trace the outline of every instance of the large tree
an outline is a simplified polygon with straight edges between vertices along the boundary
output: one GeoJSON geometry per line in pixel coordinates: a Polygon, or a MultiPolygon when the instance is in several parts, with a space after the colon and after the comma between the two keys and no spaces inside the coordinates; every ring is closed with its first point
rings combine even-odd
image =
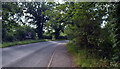
{"type": "Polygon", "coordinates": [[[64,15],[60,7],[62,5],[58,3],[59,4],[55,3],[54,2],[54,6],[50,9],[53,9],[49,11],[50,12],[46,11],[46,15],[49,16],[49,20],[46,25],[47,27],[48,32],[50,32],[50,34],[54,36],[55,39],[59,39],[60,33],[63,32],[65,31],[63,31],[66,24],[64,23],[65,21],[65,17],[62,16],[64,15]]]}
{"type": "Polygon", "coordinates": [[[10,34],[10,32],[12,33],[19,24],[19,23],[22,23],[21,16],[23,15],[21,8],[19,6],[17,2],[2,2],[2,38],[3,38],[3,40],[12,40],[10,38],[12,38],[11,35],[13,35],[13,34],[10,34]],[[7,36],[9,36],[10,38],[7,39],[7,36]],[[9,34],[8,33],[9,33],[9,34]],[[10,35],[10,36],[9,35],[10,35]]]}
{"type": "Polygon", "coordinates": [[[100,51],[100,53],[103,53],[100,56],[104,55],[102,56],[106,57],[106,55],[108,59],[110,53],[111,55],[111,52],[108,51],[111,51],[112,45],[111,40],[107,40],[110,39],[108,35],[108,29],[107,29],[103,27],[100,26],[104,23],[102,22],[107,20],[105,19],[108,17],[108,13],[107,8],[108,4],[106,3],[96,3],[92,2],[88,3],[84,3],[80,2],[76,3],[72,2],[67,2],[62,6],[60,8],[64,13],[63,17],[68,18],[62,23],[66,23],[66,32],[71,39],[72,39],[77,46],[83,47],[89,49],[90,52],[94,53],[100,51]],[[105,6],[107,7],[104,7],[105,6]],[[107,37],[104,37],[105,36],[107,37]]]}
{"type": "Polygon", "coordinates": [[[31,19],[33,20],[28,22],[31,23],[35,25],[36,25],[37,29],[36,27],[36,31],[38,34],[38,36],[41,40],[44,30],[43,29],[46,22],[47,19],[48,21],[48,17],[44,15],[44,13],[45,11],[50,9],[50,7],[46,5],[48,4],[44,2],[28,2],[26,3],[22,3],[23,11],[24,9],[26,14],[31,14],[29,15],[25,15],[25,16],[27,20],[31,19]]]}

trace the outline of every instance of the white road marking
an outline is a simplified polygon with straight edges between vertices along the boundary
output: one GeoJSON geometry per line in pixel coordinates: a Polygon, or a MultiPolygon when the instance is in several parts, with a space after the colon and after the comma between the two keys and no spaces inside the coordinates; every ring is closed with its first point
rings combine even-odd
{"type": "MultiPolygon", "coordinates": [[[[54,50],[51,57],[47,67],[47,69],[49,69],[49,68],[52,63],[53,58],[55,53],[55,51],[58,46],[54,49],[54,50]]],[[[60,45],[62,43],[57,44],[60,45]]]]}
{"type": "Polygon", "coordinates": [[[46,69],[50,69],[49,68],[52,62],[54,54],[56,53],[54,51],[50,59],[49,63],[47,67],[49,67],[46,69]]]}

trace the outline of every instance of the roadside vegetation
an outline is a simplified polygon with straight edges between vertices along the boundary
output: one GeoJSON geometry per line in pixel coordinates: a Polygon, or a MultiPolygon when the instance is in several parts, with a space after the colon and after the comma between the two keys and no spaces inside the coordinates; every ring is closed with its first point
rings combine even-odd
{"type": "Polygon", "coordinates": [[[44,14],[45,11],[50,11],[50,8],[54,7],[49,5],[53,5],[55,3],[50,3],[46,4],[48,3],[34,2],[35,3],[29,2],[24,3],[12,2],[2,2],[2,12],[3,10],[2,15],[2,46],[0,47],[7,47],[17,45],[32,43],[37,42],[52,40],[63,40],[67,39],[67,36],[60,30],[61,32],[52,31],[54,30],[49,28],[53,28],[50,26],[48,28],[46,20],[47,21],[49,19],[47,15],[48,14],[44,14]]]}
{"type": "Polygon", "coordinates": [[[120,11],[120,2],[116,3],[73,3],[73,2],[65,6],[69,6],[69,8],[70,10],[66,12],[66,16],[67,14],[71,14],[70,17],[67,22],[69,22],[69,23],[66,28],[65,31],[67,34],[72,44],[68,44],[68,52],[69,50],[72,54],[73,53],[74,60],[76,65],[82,67],[120,67],[120,33],[117,31],[120,31],[120,16],[119,18],[120,13],[117,12],[120,11]],[[109,6],[109,7],[106,6],[110,5],[109,6]]]}
{"type": "MultiPolygon", "coordinates": [[[[75,46],[75,45],[71,43],[67,43],[67,51],[72,54],[73,58],[73,63],[74,61],[75,66],[80,67],[100,67],[99,61],[100,62],[97,58],[93,57],[92,56],[94,55],[88,54],[86,53],[90,53],[85,50],[87,49],[81,49],[77,47],[79,46],[75,46]],[[87,59],[86,57],[87,55],[87,59]]],[[[103,64],[103,63],[102,62],[102,64],[103,64]]]]}
{"type": "Polygon", "coordinates": [[[26,40],[20,41],[8,42],[3,42],[1,46],[0,47],[1,48],[9,47],[13,46],[26,44],[35,43],[47,41],[58,41],[67,40],[65,39],[59,39],[53,40],[55,39],[51,40],[53,39],[42,39],[40,40],[26,40]]]}
{"type": "Polygon", "coordinates": [[[119,34],[120,28],[120,12],[119,14],[120,8],[120,2],[113,2],[115,3],[107,2],[71,2],[67,1],[63,3],[53,2],[2,2],[2,33],[3,47],[15,45],[19,44],[23,44],[35,42],[43,41],[46,39],[50,40],[54,40],[69,39],[71,43],[68,43],[67,50],[73,54],[74,58],[75,64],[81,67],[119,67],[120,65],[120,32],[119,34]]]}
{"type": "Polygon", "coordinates": [[[9,47],[17,45],[21,45],[26,44],[34,43],[46,41],[51,41],[47,39],[42,39],[44,40],[30,40],[20,41],[8,42],[3,42],[2,47],[1,45],[2,48],[9,47]]]}
{"type": "Polygon", "coordinates": [[[95,55],[97,54],[92,54],[86,49],[80,48],[80,47],[73,44],[74,43],[69,42],[68,44],[67,42],[67,51],[72,55],[74,66],[79,68],[80,67],[107,67],[105,68],[109,67],[107,68],[112,67],[119,67],[119,63],[113,62],[112,61],[110,66],[109,64],[109,60],[107,59],[103,59],[99,56],[95,55]]]}

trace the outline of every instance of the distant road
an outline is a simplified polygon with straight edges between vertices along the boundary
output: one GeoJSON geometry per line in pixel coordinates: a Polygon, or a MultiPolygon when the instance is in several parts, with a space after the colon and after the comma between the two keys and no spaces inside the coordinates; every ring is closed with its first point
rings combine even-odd
{"type": "Polygon", "coordinates": [[[67,40],[65,41],[49,41],[36,43],[21,45],[11,47],[3,48],[2,51],[2,63],[3,67],[72,67],[72,62],[70,58],[70,57],[66,51],[66,45],[65,45],[67,41],[67,40]]]}

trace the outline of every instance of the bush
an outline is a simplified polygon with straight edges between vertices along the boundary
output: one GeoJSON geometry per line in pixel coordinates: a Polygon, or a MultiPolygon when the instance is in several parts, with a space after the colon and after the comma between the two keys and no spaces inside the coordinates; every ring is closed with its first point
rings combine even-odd
{"type": "Polygon", "coordinates": [[[3,35],[2,33],[3,41],[4,41],[7,42],[5,41],[9,42],[16,41],[20,41],[30,39],[36,39],[37,38],[36,33],[34,29],[28,26],[20,26],[11,31],[7,30],[3,30],[3,35]],[[28,33],[32,33],[31,34],[29,37],[28,33]]]}
{"type": "Polygon", "coordinates": [[[67,39],[67,36],[59,36],[58,40],[59,39],[67,39]]]}
{"type": "Polygon", "coordinates": [[[26,30],[24,30],[18,29],[16,32],[15,37],[16,35],[16,39],[22,41],[20,40],[25,40],[26,34],[27,36],[26,30]]]}
{"type": "Polygon", "coordinates": [[[45,36],[44,34],[43,39],[52,39],[52,36],[45,36]]]}
{"type": "Polygon", "coordinates": [[[15,38],[13,34],[12,33],[8,33],[6,37],[5,36],[5,41],[10,41],[11,42],[15,40],[15,38]]]}

